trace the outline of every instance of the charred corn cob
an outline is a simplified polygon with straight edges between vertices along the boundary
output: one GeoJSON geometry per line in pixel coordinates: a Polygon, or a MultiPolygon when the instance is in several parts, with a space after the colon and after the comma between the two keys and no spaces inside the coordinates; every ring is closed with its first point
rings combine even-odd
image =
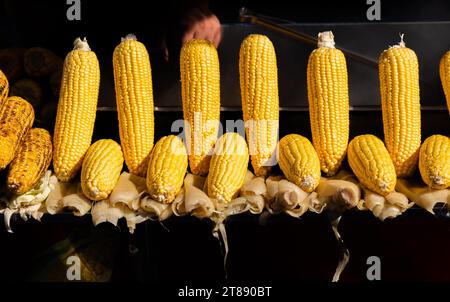
{"type": "Polygon", "coordinates": [[[429,186],[434,189],[444,189],[450,186],[450,138],[442,135],[432,135],[424,141],[420,149],[419,162],[419,168],[423,181],[429,186]]]}
{"type": "Polygon", "coordinates": [[[176,136],[171,135],[161,138],[155,145],[150,156],[146,182],[147,188],[151,198],[163,203],[171,203],[182,188],[184,177],[187,171],[188,163],[188,158],[185,146],[182,140],[176,136]]]}
{"type": "Polygon", "coordinates": [[[402,35],[401,42],[397,45],[390,47],[381,54],[379,60],[379,72],[384,134],[386,146],[393,161],[396,171],[398,177],[409,177],[414,171],[417,163],[421,141],[421,122],[418,60],[414,51],[406,47],[402,35]]]}
{"type": "Polygon", "coordinates": [[[6,76],[11,83],[12,83],[19,79],[23,77],[24,73],[24,54],[26,50],[25,48],[7,48],[0,50],[0,68],[6,76]]]}
{"type": "Polygon", "coordinates": [[[370,190],[381,195],[386,195],[390,193],[394,190],[397,181],[394,165],[384,144],[380,139],[373,135],[368,134],[355,137],[350,143],[348,149],[348,161],[352,170],[362,185],[363,185],[370,190]]]}
{"type": "Polygon", "coordinates": [[[447,103],[447,107],[450,115],[450,50],[443,55],[443,56],[440,61],[440,77],[443,88],[447,103]]]}
{"type": "Polygon", "coordinates": [[[31,79],[21,79],[14,83],[11,88],[11,96],[19,96],[25,99],[32,104],[33,108],[37,109],[40,107],[43,96],[43,90],[39,84],[39,83],[31,79]]]}
{"type": "Polygon", "coordinates": [[[0,111],[0,169],[4,169],[13,160],[18,148],[26,134],[31,127],[34,121],[34,111],[32,106],[22,98],[13,96],[6,99],[6,100],[0,111]]]}
{"type": "Polygon", "coordinates": [[[349,110],[348,77],[347,73],[346,60],[342,52],[334,47],[334,37],[331,31],[319,33],[318,38],[318,48],[313,51],[309,58],[307,69],[307,83],[309,104],[310,120],[313,144],[319,157],[322,171],[330,176],[334,175],[339,169],[346,153],[348,143],[349,131],[349,110]]]}
{"type": "Polygon", "coordinates": [[[301,188],[304,192],[312,192],[318,186],[321,175],[319,158],[311,142],[306,138],[300,135],[294,134],[290,134],[282,138],[279,143],[279,165],[284,174],[289,181],[292,182],[301,188]]]}
{"type": "Polygon", "coordinates": [[[53,164],[55,173],[58,179],[65,182],[71,180],[81,168],[83,159],[91,143],[96,114],[100,80],[100,76],[99,63],[94,52],[90,50],[87,41],[77,38],[74,43],[74,48],[67,56],[64,63],[64,67],[57,112],[56,122],[54,132],[54,155],[53,164]]]}
{"type": "Polygon", "coordinates": [[[101,139],[90,146],[83,161],[81,175],[81,182],[82,190],[85,196],[90,199],[96,201],[102,200],[107,198],[114,188],[119,178],[124,162],[122,151],[120,145],[111,139],[101,139]]]}
{"type": "Polygon", "coordinates": [[[114,76],[119,125],[120,138],[126,164],[130,173],[144,177],[146,173],[148,165],[148,158],[153,146],[154,140],[154,112],[151,67],[148,53],[144,45],[136,40],[135,35],[128,35],[122,41],[114,50],[113,58],[114,76]]]}
{"type": "Polygon", "coordinates": [[[19,147],[14,159],[10,164],[7,179],[7,186],[10,191],[18,195],[24,194],[33,188],[38,182],[50,165],[52,157],[52,143],[50,134],[47,130],[40,128],[34,128],[29,130],[23,141],[19,147]]]}
{"type": "Polygon", "coordinates": [[[40,47],[34,47],[25,51],[24,56],[24,64],[25,70],[29,76],[34,77],[40,78],[45,77],[49,75],[61,65],[63,64],[63,60],[54,53],[48,49],[40,47]]]}
{"type": "Polygon", "coordinates": [[[213,150],[219,128],[220,108],[220,75],[218,54],[213,44],[207,40],[195,39],[185,43],[182,48],[180,56],[180,69],[182,88],[182,98],[184,119],[186,124],[186,134],[189,159],[189,166],[192,173],[198,175],[202,175],[208,172],[210,162],[211,154],[213,150]]]}
{"type": "Polygon", "coordinates": [[[8,95],[9,91],[9,84],[8,80],[2,70],[0,70],[0,108],[1,108],[5,101],[8,95]]]}
{"type": "Polygon", "coordinates": [[[251,161],[254,171],[257,176],[267,176],[275,162],[274,155],[278,139],[279,112],[278,80],[276,55],[272,42],[264,35],[251,34],[241,44],[239,61],[240,83],[243,114],[246,125],[246,133],[251,161]]]}
{"type": "Polygon", "coordinates": [[[207,193],[209,197],[227,202],[236,197],[244,181],[248,166],[249,157],[247,145],[243,137],[236,133],[226,133],[217,140],[213,155],[211,160],[209,173],[206,181],[207,193]]]}

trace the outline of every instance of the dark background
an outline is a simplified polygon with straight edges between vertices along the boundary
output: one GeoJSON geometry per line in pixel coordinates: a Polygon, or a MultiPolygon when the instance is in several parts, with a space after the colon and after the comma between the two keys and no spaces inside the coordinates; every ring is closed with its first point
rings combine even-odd
{"type": "MultiPolygon", "coordinates": [[[[211,234],[212,223],[191,218],[171,218],[163,225],[157,222],[150,222],[139,225],[134,235],[129,235],[122,223],[119,229],[106,224],[93,228],[89,216],[79,219],[64,214],[57,217],[45,217],[43,223],[23,222],[16,217],[13,221],[14,234],[8,234],[0,225],[0,259],[5,259],[0,274],[0,280],[18,281],[29,280],[59,280],[65,273],[64,261],[54,264],[54,244],[66,239],[68,246],[76,246],[81,254],[91,255],[92,262],[102,263],[112,271],[112,281],[154,281],[163,282],[200,280],[214,282],[224,279],[220,246],[211,234]],[[45,258],[50,253],[53,258],[45,258]]],[[[65,1],[17,1],[0,1],[0,47],[30,47],[39,45],[50,48],[62,57],[69,51],[75,36],[86,36],[102,62],[110,62],[113,49],[124,35],[133,32],[146,44],[151,54],[153,68],[158,75],[158,68],[168,68],[158,55],[158,41],[162,32],[178,21],[172,17],[177,1],[166,1],[158,5],[141,1],[82,1],[82,21],[67,21],[65,1]]],[[[227,221],[230,249],[227,269],[229,280],[266,281],[292,280],[299,281],[330,281],[337,263],[338,248],[325,215],[308,214],[300,220],[281,215],[272,217],[263,224],[255,215],[240,215],[227,221]]],[[[400,218],[382,223],[368,213],[349,211],[344,215],[341,225],[341,233],[351,252],[350,262],[342,277],[343,281],[366,281],[366,261],[369,256],[380,256],[382,263],[382,279],[386,281],[398,280],[417,281],[450,281],[450,221],[442,217],[437,218],[419,209],[412,209],[400,218]]],[[[306,4],[302,2],[280,1],[270,4],[259,1],[210,1],[210,9],[225,23],[238,23],[237,12],[243,5],[258,12],[303,23],[335,23],[360,22],[367,23],[365,1],[311,1],[306,4]]],[[[381,0],[382,22],[423,22],[450,21],[450,1],[391,1],[381,0]]],[[[382,136],[380,112],[351,112],[352,135],[369,132],[382,136]]],[[[284,124],[280,135],[295,131],[310,138],[308,112],[284,112],[280,116],[284,124]]],[[[107,137],[118,139],[116,112],[98,112],[94,139],[107,137]]],[[[423,125],[423,137],[439,132],[449,135],[449,118],[445,111],[430,111],[423,125]]],[[[181,112],[155,112],[157,137],[161,137],[174,118],[181,118],[181,112]]],[[[241,112],[222,113],[222,119],[240,119],[241,112]]]]}

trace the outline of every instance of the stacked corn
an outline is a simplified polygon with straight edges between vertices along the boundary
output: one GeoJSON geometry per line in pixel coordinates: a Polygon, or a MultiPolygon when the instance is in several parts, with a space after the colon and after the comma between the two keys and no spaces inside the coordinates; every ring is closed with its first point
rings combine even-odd
{"type": "Polygon", "coordinates": [[[248,166],[249,157],[247,144],[243,137],[236,133],[226,133],[217,140],[210,164],[210,170],[206,180],[206,192],[210,197],[221,201],[228,202],[235,198],[243,184],[248,166]]]}
{"type": "Polygon", "coordinates": [[[53,165],[57,178],[61,181],[70,181],[77,173],[81,167],[83,159],[91,143],[96,114],[100,80],[100,74],[99,63],[95,54],[90,48],[86,40],[82,40],[77,38],[74,43],[74,48],[65,58],[55,127],[54,132],[54,150],[53,165]]]}
{"type": "Polygon", "coordinates": [[[420,149],[419,160],[419,168],[423,181],[429,186],[434,189],[444,189],[450,186],[450,138],[442,135],[432,135],[425,140],[420,149]]]}
{"type": "Polygon", "coordinates": [[[182,94],[183,112],[185,123],[187,144],[189,157],[189,165],[190,169],[193,174],[203,175],[208,173],[210,163],[211,155],[216,141],[219,128],[220,108],[220,76],[219,61],[217,51],[212,43],[208,41],[199,39],[194,39],[185,43],[181,49],[180,60],[180,69],[182,89],[182,94]]]}
{"type": "Polygon", "coordinates": [[[443,55],[443,56],[440,61],[440,77],[447,103],[447,107],[450,115],[450,50],[443,55]]]}
{"type": "Polygon", "coordinates": [[[120,136],[121,145],[123,150],[125,161],[130,173],[144,177],[147,171],[148,159],[153,146],[154,138],[154,111],[151,67],[148,53],[144,45],[136,39],[135,35],[127,35],[115,49],[113,56],[114,77],[120,136]]]}
{"type": "Polygon", "coordinates": [[[349,110],[348,79],[346,61],[343,53],[334,47],[334,37],[331,31],[319,33],[318,38],[318,48],[313,51],[309,58],[307,69],[307,83],[309,104],[310,120],[313,144],[318,154],[322,171],[330,176],[334,175],[339,169],[346,153],[349,135],[349,110]]]}
{"type": "Polygon", "coordinates": [[[252,165],[256,176],[267,176],[275,162],[275,152],[278,138],[279,116],[279,106],[278,85],[277,64],[275,51],[272,43],[265,35],[259,35],[253,34],[245,38],[240,47],[239,63],[240,83],[243,114],[246,128],[246,133],[252,165]]]}
{"type": "Polygon", "coordinates": [[[418,60],[414,51],[406,47],[402,35],[401,42],[397,45],[390,47],[381,54],[379,60],[379,72],[384,134],[386,146],[393,161],[395,168],[398,177],[410,177],[414,171],[417,164],[421,142],[421,121],[418,60]]]}

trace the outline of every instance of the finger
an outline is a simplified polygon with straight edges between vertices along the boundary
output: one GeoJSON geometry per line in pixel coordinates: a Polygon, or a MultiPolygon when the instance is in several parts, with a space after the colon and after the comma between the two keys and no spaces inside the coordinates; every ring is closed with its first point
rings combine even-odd
{"type": "Polygon", "coordinates": [[[183,44],[188,41],[194,39],[192,38],[196,38],[194,36],[195,32],[191,30],[190,31],[186,31],[183,36],[182,39],[183,44]]]}
{"type": "Polygon", "coordinates": [[[213,39],[212,43],[213,42],[216,48],[218,48],[219,45],[221,41],[222,36],[222,32],[220,27],[216,32],[213,38],[213,39]]]}

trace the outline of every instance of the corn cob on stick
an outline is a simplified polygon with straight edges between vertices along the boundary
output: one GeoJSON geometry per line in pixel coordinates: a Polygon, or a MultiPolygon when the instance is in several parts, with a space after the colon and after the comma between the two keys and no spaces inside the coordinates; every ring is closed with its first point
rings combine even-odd
{"type": "Polygon", "coordinates": [[[151,67],[148,53],[144,45],[138,41],[134,35],[127,35],[114,50],[113,59],[114,74],[116,98],[119,124],[120,138],[126,164],[130,173],[143,177],[146,175],[148,164],[148,159],[154,143],[154,109],[152,83],[151,67]]]}
{"type": "Polygon", "coordinates": [[[184,177],[187,171],[188,163],[188,158],[186,149],[182,140],[176,136],[171,135],[161,138],[155,145],[150,156],[146,182],[147,188],[151,198],[163,203],[171,203],[182,188],[184,177]]]}
{"type": "Polygon", "coordinates": [[[356,137],[350,142],[348,150],[348,161],[353,172],[363,186],[376,193],[384,196],[392,192],[395,188],[397,177],[396,179],[395,169],[392,161],[383,142],[380,139],[373,135],[368,134],[366,135],[361,135],[356,137]]]}
{"type": "Polygon", "coordinates": [[[111,139],[101,139],[96,142],[89,148],[83,161],[81,176],[81,185],[84,195],[91,200],[97,201],[102,200],[107,198],[114,188],[119,178],[124,162],[122,151],[120,145],[111,139]]]}
{"type": "Polygon", "coordinates": [[[420,149],[419,162],[419,167],[420,173],[424,182],[433,189],[445,189],[450,186],[450,138],[442,135],[432,135],[424,141],[420,149]]]}
{"type": "Polygon", "coordinates": [[[440,77],[443,88],[447,103],[447,107],[450,115],[450,51],[447,51],[443,56],[440,61],[440,77]]]}
{"type": "Polygon", "coordinates": [[[289,181],[292,182],[301,188],[304,192],[313,192],[319,183],[321,175],[319,158],[313,146],[309,140],[301,135],[293,134],[289,134],[282,138],[279,143],[279,165],[284,174],[289,181]]]}
{"type": "Polygon", "coordinates": [[[235,198],[240,189],[243,185],[248,166],[249,157],[247,145],[243,137],[236,133],[226,133],[217,140],[213,155],[211,159],[209,174],[206,181],[207,193],[209,197],[222,201],[228,202],[235,198]]]}
{"type": "Polygon", "coordinates": [[[52,158],[52,143],[50,134],[47,130],[40,128],[34,128],[29,130],[23,141],[19,147],[14,159],[10,164],[7,179],[7,185],[9,190],[17,195],[21,195],[34,188],[50,165],[52,158]]]}
{"type": "Polygon", "coordinates": [[[387,49],[380,55],[379,62],[379,72],[384,134],[386,146],[393,161],[396,171],[398,177],[409,177],[414,171],[418,160],[419,150],[421,143],[421,119],[420,104],[419,81],[419,70],[417,57],[413,50],[406,47],[402,35],[400,43],[387,49]]]}
{"type": "Polygon", "coordinates": [[[34,121],[34,111],[32,106],[22,98],[13,96],[6,99],[6,100],[0,111],[0,170],[4,169],[13,160],[18,148],[29,129],[31,128],[34,121]]]}
{"type": "Polygon", "coordinates": [[[278,85],[277,64],[275,51],[272,43],[265,35],[259,35],[253,34],[245,38],[240,47],[239,63],[240,83],[243,114],[246,125],[246,133],[251,161],[254,171],[257,176],[267,176],[274,164],[274,153],[276,149],[278,137],[279,115],[279,106],[278,85]]]}
{"type": "Polygon", "coordinates": [[[100,74],[99,63],[94,52],[90,50],[89,46],[86,39],[82,40],[78,37],[74,43],[74,49],[67,56],[64,63],[63,77],[62,79],[55,126],[54,133],[54,152],[53,165],[56,176],[61,181],[66,182],[72,179],[80,169],[82,164],[83,159],[91,143],[96,114],[100,80],[100,74]]]}
{"type": "Polygon", "coordinates": [[[347,149],[349,133],[349,110],[348,77],[347,73],[346,60],[342,52],[334,47],[334,37],[331,31],[319,33],[318,38],[318,48],[313,51],[309,58],[307,69],[307,83],[309,104],[310,120],[313,144],[318,154],[321,166],[321,170],[329,176],[333,175],[338,171],[345,156],[347,149]]]}
{"type": "Polygon", "coordinates": [[[0,69],[0,108],[1,108],[5,101],[8,95],[9,91],[9,83],[7,78],[4,73],[0,69]]]}
{"type": "Polygon", "coordinates": [[[181,49],[180,60],[180,69],[182,89],[182,98],[184,119],[186,124],[186,134],[189,159],[189,166],[192,173],[196,175],[205,175],[208,171],[212,152],[216,141],[219,128],[220,110],[220,72],[219,61],[217,51],[212,43],[208,41],[199,39],[194,39],[185,43],[181,49]]]}

